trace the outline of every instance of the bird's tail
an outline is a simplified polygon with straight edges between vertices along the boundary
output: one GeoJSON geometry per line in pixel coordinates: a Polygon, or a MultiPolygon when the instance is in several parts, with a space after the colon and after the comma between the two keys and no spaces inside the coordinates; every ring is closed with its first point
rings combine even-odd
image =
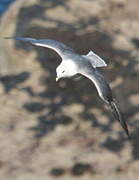
{"type": "Polygon", "coordinates": [[[118,106],[117,105],[115,101],[111,101],[110,103],[109,101],[109,105],[111,109],[113,115],[115,119],[117,119],[120,123],[122,127],[125,131],[128,137],[130,137],[129,134],[128,128],[126,123],[124,119],[123,118],[118,106]]]}

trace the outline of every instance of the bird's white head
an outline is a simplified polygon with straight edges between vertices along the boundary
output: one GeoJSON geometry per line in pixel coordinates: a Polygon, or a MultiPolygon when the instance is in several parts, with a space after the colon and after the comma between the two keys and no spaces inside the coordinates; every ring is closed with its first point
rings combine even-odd
{"type": "Polygon", "coordinates": [[[60,65],[57,67],[56,71],[57,75],[56,80],[57,81],[62,78],[71,77],[77,74],[78,73],[77,70],[77,65],[72,61],[67,61],[69,60],[65,61],[62,61],[60,65]]]}

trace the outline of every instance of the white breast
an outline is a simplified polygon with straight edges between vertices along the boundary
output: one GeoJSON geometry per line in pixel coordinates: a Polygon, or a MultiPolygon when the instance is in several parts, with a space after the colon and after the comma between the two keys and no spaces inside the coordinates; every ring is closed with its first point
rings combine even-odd
{"type": "Polygon", "coordinates": [[[65,63],[64,64],[65,68],[71,71],[77,71],[77,65],[75,64],[76,63],[71,60],[67,60],[63,62],[65,63]]]}
{"type": "Polygon", "coordinates": [[[63,70],[63,68],[66,70],[67,76],[72,76],[78,73],[78,68],[75,62],[71,60],[67,60],[63,61],[60,65],[60,66],[63,70]]]}

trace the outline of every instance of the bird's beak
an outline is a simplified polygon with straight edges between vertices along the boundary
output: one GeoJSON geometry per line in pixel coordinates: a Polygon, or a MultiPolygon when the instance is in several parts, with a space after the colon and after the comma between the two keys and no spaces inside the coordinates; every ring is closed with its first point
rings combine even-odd
{"type": "Polygon", "coordinates": [[[56,78],[56,82],[58,82],[59,78],[57,76],[56,78]]]}

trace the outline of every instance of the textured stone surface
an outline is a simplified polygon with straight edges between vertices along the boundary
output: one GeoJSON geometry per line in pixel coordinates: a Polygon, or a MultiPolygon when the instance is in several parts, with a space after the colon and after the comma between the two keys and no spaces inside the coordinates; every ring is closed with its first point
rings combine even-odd
{"type": "Polygon", "coordinates": [[[87,180],[93,179],[100,180],[118,180],[137,179],[139,175],[138,169],[139,157],[138,146],[139,130],[139,125],[138,121],[139,117],[138,97],[139,87],[138,81],[139,77],[138,65],[139,61],[139,23],[138,25],[139,13],[138,0],[128,1],[130,0],[99,0],[95,1],[83,0],[20,0],[13,4],[2,18],[1,23],[0,36],[27,36],[39,38],[49,38],[61,41],[76,49],[80,54],[86,54],[92,49],[106,60],[109,65],[108,68],[104,69],[104,73],[111,85],[127,121],[132,135],[132,140],[129,142],[118,122],[114,121],[108,109],[102,104],[97,95],[96,90],[90,81],[83,78],[78,81],[70,80],[62,80],[58,83],[55,82],[55,69],[60,62],[59,56],[54,52],[50,50],[11,40],[0,39],[0,72],[1,76],[0,81],[0,111],[0,178],[8,180],[40,179],[55,180],[53,179],[68,180],[74,179],[87,180]]]}

